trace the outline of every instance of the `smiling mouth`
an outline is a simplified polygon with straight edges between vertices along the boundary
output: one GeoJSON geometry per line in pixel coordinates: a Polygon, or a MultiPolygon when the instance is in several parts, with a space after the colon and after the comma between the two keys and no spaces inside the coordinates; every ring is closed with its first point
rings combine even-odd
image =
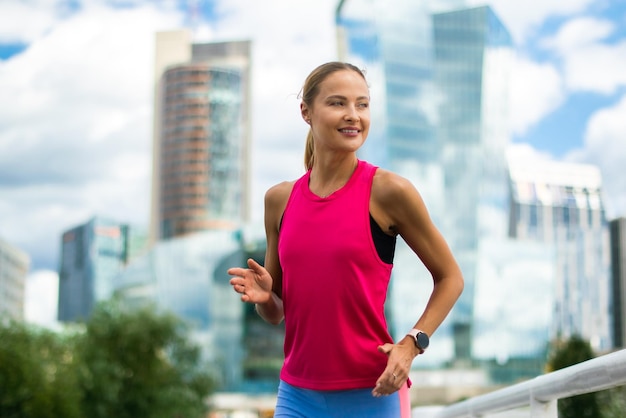
{"type": "Polygon", "coordinates": [[[357,129],[339,129],[340,132],[350,134],[355,134],[361,132],[357,129]]]}

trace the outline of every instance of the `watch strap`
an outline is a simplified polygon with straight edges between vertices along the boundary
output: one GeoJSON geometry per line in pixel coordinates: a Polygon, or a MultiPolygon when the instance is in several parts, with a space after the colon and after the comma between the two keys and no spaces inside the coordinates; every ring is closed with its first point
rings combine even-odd
{"type": "Polygon", "coordinates": [[[418,334],[422,333],[423,334],[427,336],[429,335],[425,333],[425,332],[419,329],[415,328],[413,328],[406,334],[413,338],[415,346],[420,350],[420,354],[424,354],[426,347],[422,347],[419,345],[418,338],[418,334]]]}

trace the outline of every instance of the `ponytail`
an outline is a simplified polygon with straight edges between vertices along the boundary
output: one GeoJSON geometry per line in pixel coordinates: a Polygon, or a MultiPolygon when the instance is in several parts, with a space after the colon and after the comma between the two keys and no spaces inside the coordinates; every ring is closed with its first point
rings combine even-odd
{"type": "Polygon", "coordinates": [[[313,135],[311,129],[309,129],[306,139],[304,159],[304,166],[307,171],[313,169],[314,157],[314,144],[313,135]]]}

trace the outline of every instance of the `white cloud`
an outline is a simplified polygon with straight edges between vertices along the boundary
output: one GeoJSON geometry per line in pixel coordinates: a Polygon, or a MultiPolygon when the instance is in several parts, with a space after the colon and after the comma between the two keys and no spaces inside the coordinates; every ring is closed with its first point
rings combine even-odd
{"type": "Polygon", "coordinates": [[[532,164],[533,161],[549,161],[554,160],[554,157],[548,153],[542,152],[536,149],[529,144],[525,143],[515,143],[508,146],[506,151],[506,155],[508,160],[522,163],[528,163],[532,164]]]}
{"type": "Polygon", "coordinates": [[[26,279],[25,288],[25,319],[27,322],[41,326],[53,328],[58,326],[57,317],[58,295],[58,274],[52,271],[42,270],[29,275],[26,279]]]}
{"type": "Polygon", "coordinates": [[[147,223],[150,190],[152,105],[152,76],[154,32],[179,27],[183,18],[180,12],[148,6],[114,9],[104,7],[98,2],[83,3],[81,11],[54,24],[52,29],[30,45],[27,50],[10,60],[0,63],[0,149],[0,190],[5,204],[0,205],[0,217],[3,229],[12,232],[9,236],[48,268],[56,268],[54,261],[61,231],[74,226],[97,214],[112,217],[121,221],[147,223]]]}
{"type": "MultiPolygon", "coordinates": [[[[530,37],[536,34],[539,27],[550,17],[560,16],[563,17],[572,16],[583,11],[594,2],[591,0],[555,0],[533,1],[490,0],[487,3],[491,5],[494,10],[511,33],[517,44],[524,45],[530,37]]],[[[479,5],[485,4],[484,0],[470,0],[470,4],[479,5]]]]}
{"type": "Polygon", "coordinates": [[[618,87],[626,86],[626,40],[614,43],[607,43],[606,39],[614,33],[616,28],[614,23],[606,20],[587,18],[578,18],[565,23],[554,37],[543,41],[544,45],[553,51],[562,59],[564,76],[567,87],[571,90],[583,90],[609,94],[614,93],[618,87]]]}
{"type": "Polygon", "coordinates": [[[28,1],[4,1],[0,2],[0,43],[13,43],[28,44],[39,38],[53,27],[65,13],[61,0],[32,0],[28,1]]]}
{"type": "Polygon", "coordinates": [[[613,32],[614,26],[612,22],[588,17],[573,19],[563,24],[562,26],[554,37],[545,41],[546,45],[551,46],[561,51],[566,52],[573,51],[593,45],[604,39],[613,32]]]}
{"type": "MultiPolygon", "coordinates": [[[[147,223],[150,188],[153,41],[155,31],[180,27],[184,19],[183,12],[175,10],[173,1],[146,2],[139,0],[118,2],[135,7],[110,8],[118,0],[80,0],[78,11],[71,15],[62,0],[30,0],[26,2],[0,2],[0,42],[14,41],[33,42],[27,50],[0,65],[0,217],[3,226],[36,260],[46,256],[47,267],[54,268],[60,232],[99,214],[130,222],[147,223]]],[[[196,41],[253,39],[252,109],[254,212],[258,218],[262,210],[262,196],[269,186],[282,180],[294,178],[302,172],[302,156],[306,127],[299,117],[297,96],[306,75],[318,64],[336,58],[336,34],[334,24],[335,0],[270,1],[222,0],[214,6],[219,19],[201,25],[196,41]]],[[[519,136],[564,102],[563,80],[554,64],[533,62],[528,57],[519,57],[514,70],[511,112],[515,131],[519,136]]],[[[518,39],[529,34],[549,16],[577,14],[590,4],[590,0],[549,0],[531,5],[501,0],[490,2],[518,39]]],[[[562,33],[552,47],[573,54],[576,45],[566,50],[567,31],[562,33]]],[[[598,30],[584,51],[597,51],[604,32],[598,30]]],[[[606,54],[621,53],[616,44],[606,54]]],[[[570,75],[567,81],[573,86],[577,78],[570,75]]],[[[608,79],[619,80],[616,74],[608,79]]]]}
{"type": "MultiPolygon", "coordinates": [[[[44,7],[51,19],[30,34],[22,34],[25,40],[36,39],[27,50],[0,65],[0,137],[0,190],[9,203],[0,204],[0,217],[9,236],[47,268],[56,268],[60,232],[98,215],[136,223],[147,223],[150,192],[153,39],[155,31],[180,27],[184,19],[182,12],[148,5],[118,9],[109,8],[105,0],[82,1],[78,13],[58,19],[58,4],[51,0],[44,7]],[[23,234],[24,225],[28,225],[29,233],[23,234]]],[[[309,1],[296,4],[286,1],[260,2],[230,1],[217,4],[217,13],[222,16],[217,27],[205,25],[196,35],[206,41],[253,39],[253,171],[255,216],[260,217],[263,192],[274,183],[300,174],[306,129],[299,117],[299,89],[309,71],[318,64],[335,58],[334,1],[309,1]]],[[[27,14],[30,9],[11,10],[14,18],[27,14]]],[[[30,2],[31,7],[45,5],[30,2]]]]}
{"type": "Polygon", "coordinates": [[[513,67],[511,79],[511,109],[510,114],[513,133],[521,136],[531,127],[562,105],[565,99],[565,93],[559,72],[552,64],[535,62],[523,56],[517,55],[513,67]]]}
{"type": "Polygon", "coordinates": [[[626,176],[624,176],[624,162],[626,162],[626,117],[626,95],[612,107],[603,109],[595,113],[589,120],[585,134],[585,140],[584,147],[569,153],[565,158],[572,161],[590,163],[598,166],[602,174],[603,187],[606,204],[607,215],[609,219],[621,216],[626,216],[626,176]]]}

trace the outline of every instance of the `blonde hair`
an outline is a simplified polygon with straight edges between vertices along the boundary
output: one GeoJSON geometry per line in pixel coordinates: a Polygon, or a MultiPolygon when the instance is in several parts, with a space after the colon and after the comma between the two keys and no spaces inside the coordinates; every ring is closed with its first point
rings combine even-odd
{"type": "MultiPolygon", "coordinates": [[[[361,69],[349,63],[333,61],[320,65],[312,71],[306,79],[301,92],[302,101],[307,107],[312,108],[313,103],[320,90],[319,86],[328,76],[338,71],[345,70],[349,70],[354,71],[360,75],[366,81],[364,73],[361,69]]],[[[306,139],[304,158],[305,169],[308,170],[312,169],[314,161],[314,141],[311,128],[309,128],[306,139]]]]}

